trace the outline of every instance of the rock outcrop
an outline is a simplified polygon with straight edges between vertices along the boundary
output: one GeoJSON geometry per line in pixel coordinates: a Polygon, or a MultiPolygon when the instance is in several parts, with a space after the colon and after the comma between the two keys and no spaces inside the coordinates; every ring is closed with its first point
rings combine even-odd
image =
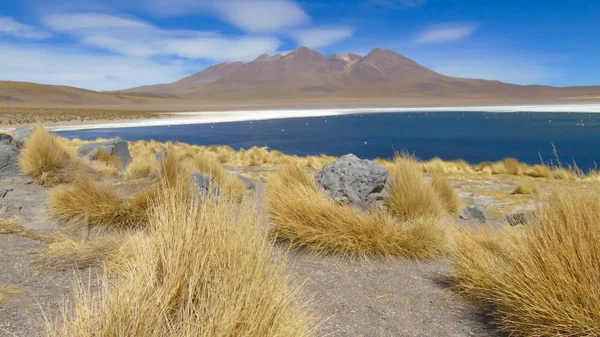
{"type": "Polygon", "coordinates": [[[0,178],[16,176],[19,176],[18,157],[19,156],[17,147],[13,144],[0,144],[0,178]]]}
{"type": "Polygon", "coordinates": [[[35,128],[31,127],[20,127],[13,130],[13,143],[18,149],[22,148],[33,133],[35,128]]]}
{"type": "Polygon", "coordinates": [[[329,195],[335,201],[362,208],[368,208],[373,207],[383,200],[383,195],[386,181],[389,174],[388,170],[376,161],[360,159],[351,153],[342,157],[330,164],[325,165],[321,171],[315,177],[316,181],[329,195]]]}
{"type": "Polygon", "coordinates": [[[92,160],[96,160],[98,155],[98,150],[103,150],[109,154],[116,154],[119,158],[122,164],[122,168],[125,169],[131,162],[131,158],[130,153],[128,147],[128,143],[119,139],[112,140],[103,142],[86,144],[82,146],[78,149],[78,155],[87,159],[92,160]]]}

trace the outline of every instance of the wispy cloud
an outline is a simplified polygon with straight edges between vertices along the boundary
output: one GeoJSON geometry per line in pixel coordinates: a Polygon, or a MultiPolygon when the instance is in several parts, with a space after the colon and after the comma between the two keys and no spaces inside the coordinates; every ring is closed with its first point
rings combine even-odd
{"type": "Polygon", "coordinates": [[[128,18],[98,13],[72,13],[68,14],[51,15],[43,19],[50,29],[73,36],[82,44],[116,54],[134,57],[171,56],[193,59],[207,59],[215,61],[249,60],[262,53],[271,53],[276,51],[280,44],[279,40],[273,37],[253,36],[225,36],[212,32],[161,29],[136,18],[128,18]]]}
{"type": "Polygon", "coordinates": [[[194,59],[207,59],[219,61],[248,61],[260,54],[266,53],[270,54],[276,52],[281,43],[278,39],[265,37],[241,37],[235,38],[213,37],[204,37],[206,38],[188,39],[175,39],[162,41],[166,52],[182,57],[194,59]]]}
{"type": "Polygon", "coordinates": [[[289,35],[293,37],[298,44],[304,46],[311,48],[319,48],[334,44],[352,36],[354,32],[352,28],[338,27],[322,27],[320,28],[311,28],[295,30],[290,32],[289,35]]]}
{"type": "Polygon", "coordinates": [[[31,25],[24,24],[18,21],[11,17],[6,17],[0,16],[0,35],[6,35],[18,38],[30,39],[34,40],[41,39],[45,39],[51,37],[51,34],[43,30],[31,25]]]}
{"type": "Polygon", "coordinates": [[[479,25],[472,23],[453,23],[449,24],[444,24],[431,27],[419,33],[415,39],[415,43],[421,44],[434,43],[442,43],[462,40],[471,36],[477,29],[479,25]]]}
{"type": "Polygon", "coordinates": [[[196,69],[201,65],[176,61],[161,63],[150,59],[101,54],[91,54],[75,48],[53,48],[46,45],[32,44],[0,43],[3,60],[0,69],[0,78],[4,80],[15,80],[49,84],[67,85],[98,90],[107,90],[122,89],[152,83],[160,83],[171,82],[189,74],[191,68],[196,69]]]}
{"type": "Polygon", "coordinates": [[[298,26],[307,23],[310,19],[308,15],[296,2],[287,0],[255,0],[251,1],[245,0],[226,0],[217,2],[213,5],[220,17],[230,24],[249,32],[272,32],[285,28],[298,26]]]}

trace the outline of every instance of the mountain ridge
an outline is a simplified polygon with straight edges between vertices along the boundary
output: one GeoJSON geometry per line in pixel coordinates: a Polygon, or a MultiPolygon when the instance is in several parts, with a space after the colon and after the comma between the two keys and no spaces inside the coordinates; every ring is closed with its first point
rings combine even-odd
{"type": "Polygon", "coordinates": [[[335,54],[327,56],[304,46],[288,53],[271,55],[263,54],[248,62],[227,62],[214,65],[174,82],[148,85],[110,92],[101,92],[71,87],[46,85],[21,82],[0,81],[0,102],[12,103],[59,104],[164,104],[208,102],[242,102],[259,101],[264,102],[295,101],[341,101],[346,100],[415,102],[419,104],[448,101],[475,102],[543,102],[569,99],[600,100],[600,86],[557,87],[538,85],[520,85],[491,80],[452,77],[431,70],[413,60],[391,50],[376,47],[364,56],[352,53],[335,54]]]}

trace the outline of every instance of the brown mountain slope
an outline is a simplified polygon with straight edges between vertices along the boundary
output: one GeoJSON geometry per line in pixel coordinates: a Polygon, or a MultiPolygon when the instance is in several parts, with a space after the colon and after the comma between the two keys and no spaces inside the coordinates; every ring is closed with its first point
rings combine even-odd
{"type": "Polygon", "coordinates": [[[231,62],[215,65],[173,83],[151,85],[114,92],[99,92],[69,87],[43,85],[19,82],[0,82],[0,102],[42,104],[145,105],[149,104],[166,106],[203,104],[276,103],[335,102],[386,102],[419,105],[546,103],[559,102],[600,101],[600,86],[578,87],[554,87],[534,85],[524,86],[495,81],[450,77],[433,71],[393,51],[377,48],[364,57],[351,53],[326,56],[316,51],[303,47],[284,55],[261,55],[249,63],[231,62]]]}

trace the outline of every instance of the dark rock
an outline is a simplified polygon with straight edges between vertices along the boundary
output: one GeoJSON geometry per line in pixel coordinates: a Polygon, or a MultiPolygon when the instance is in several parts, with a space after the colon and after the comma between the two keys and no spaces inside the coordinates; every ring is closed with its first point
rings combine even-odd
{"type": "Polygon", "coordinates": [[[23,147],[34,131],[34,127],[20,127],[13,130],[13,144],[19,149],[23,147]]]}
{"type": "Polygon", "coordinates": [[[536,218],[536,213],[532,211],[528,211],[524,212],[519,212],[510,214],[506,216],[506,219],[508,223],[512,226],[523,225],[527,224],[536,218]]]}
{"type": "Polygon", "coordinates": [[[125,169],[131,162],[131,157],[128,148],[128,143],[119,139],[116,139],[104,142],[86,144],[80,147],[77,152],[79,156],[84,157],[90,160],[97,160],[98,151],[101,149],[110,154],[116,154],[119,158],[122,164],[122,169],[125,169]]]}
{"type": "Polygon", "coordinates": [[[460,216],[461,219],[468,220],[476,220],[480,222],[481,223],[486,223],[490,217],[489,213],[486,207],[479,205],[475,205],[477,206],[468,207],[464,207],[463,210],[462,214],[460,216]]]}
{"type": "Polygon", "coordinates": [[[0,133],[0,145],[8,145],[12,143],[13,139],[13,137],[12,136],[8,134],[0,133]]]}
{"type": "Polygon", "coordinates": [[[18,176],[20,171],[18,165],[18,151],[16,146],[12,145],[0,145],[0,177],[7,177],[18,176]]]}
{"type": "Polygon", "coordinates": [[[316,181],[330,196],[335,201],[348,204],[362,208],[374,207],[373,203],[380,199],[378,195],[384,190],[386,181],[389,173],[387,169],[375,161],[360,159],[352,154],[348,154],[331,163],[324,166],[322,171],[316,174],[316,181]]]}
{"type": "Polygon", "coordinates": [[[12,189],[0,189],[0,196],[1,198],[5,198],[9,191],[10,192],[15,190],[11,188],[12,189]]]}

